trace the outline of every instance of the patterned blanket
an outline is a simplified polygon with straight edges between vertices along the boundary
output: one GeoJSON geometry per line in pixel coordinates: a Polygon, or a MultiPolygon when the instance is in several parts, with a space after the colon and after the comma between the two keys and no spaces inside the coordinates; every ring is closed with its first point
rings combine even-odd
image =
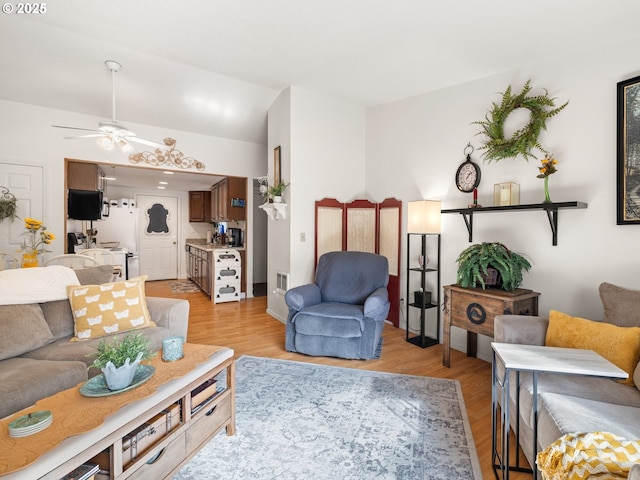
{"type": "Polygon", "coordinates": [[[640,462],[640,440],[632,441],[608,432],[592,432],[590,433],[573,433],[565,435],[550,445],[543,451],[538,453],[536,462],[543,478],[547,480],[585,480],[592,475],[599,480],[627,478],[631,467],[636,463],[640,462]]]}

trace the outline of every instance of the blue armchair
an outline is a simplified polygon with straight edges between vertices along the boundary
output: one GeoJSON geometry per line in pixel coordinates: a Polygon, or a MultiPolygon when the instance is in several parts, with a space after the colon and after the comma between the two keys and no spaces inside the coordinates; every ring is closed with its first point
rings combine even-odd
{"type": "Polygon", "coordinates": [[[390,307],[387,290],[388,278],[388,262],[386,257],[371,253],[351,251],[328,252],[321,256],[317,266],[315,283],[292,288],[286,293],[285,298],[289,311],[286,326],[285,347],[287,351],[296,352],[314,356],[326,356],[353,359],[373,359],[376,352],[390,307]]]}

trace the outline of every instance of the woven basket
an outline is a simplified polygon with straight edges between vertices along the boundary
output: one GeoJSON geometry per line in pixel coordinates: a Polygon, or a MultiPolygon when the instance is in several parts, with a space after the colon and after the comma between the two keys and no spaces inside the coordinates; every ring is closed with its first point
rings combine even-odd
{"type": "Polygon", "coordinates": [[[486,287],[492,287],[501,288],[501,279],[498,270],[494,268],[489,267],[487,270],[487,274],[482,274],[483,279],[486,287]]]}

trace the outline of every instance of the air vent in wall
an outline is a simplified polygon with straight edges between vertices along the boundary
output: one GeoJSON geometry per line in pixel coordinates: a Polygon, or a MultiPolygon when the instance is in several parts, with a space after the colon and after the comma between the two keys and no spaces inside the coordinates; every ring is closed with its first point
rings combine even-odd
{"type": "Polygon", "coordinates": [[[288,289],[289,277],[289,273],[283,272],[277,272],[276,285],[276,289],[277,293],[284,294],[288,289]]]}

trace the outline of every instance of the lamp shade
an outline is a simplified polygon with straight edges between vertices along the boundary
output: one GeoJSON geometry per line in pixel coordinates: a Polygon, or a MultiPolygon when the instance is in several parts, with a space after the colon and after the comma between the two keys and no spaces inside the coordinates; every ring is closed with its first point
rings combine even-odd
{"type": "Polygon", "coordinates": [[[407,233],[440,233],[441,229],[441,201],[422,200],[408,202],[408,214],[407,233]]]}

